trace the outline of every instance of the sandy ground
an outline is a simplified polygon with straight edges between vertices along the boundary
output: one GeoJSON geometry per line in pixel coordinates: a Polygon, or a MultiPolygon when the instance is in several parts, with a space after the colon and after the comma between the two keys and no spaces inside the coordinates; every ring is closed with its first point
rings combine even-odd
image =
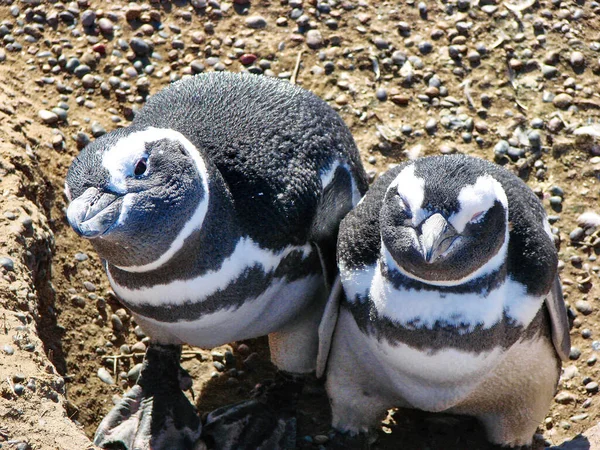
{"type": "MultiPolygon", "coordinates": [[[[357,140],[367,170],[373,179],[391,165],[410,157],[458,151],[494,160],[519,174],[542,197],[560,238],[561,278],[574,323],[572,360],[566,363],[557,398],[540,427],[536,447],[562,444],[595,425],[599,418],[597,353],[600,349],[599,297],[597,255],[600,245],[593,228],[586,228],[581,236],[571,239],[581,212],[598,211],[600,148],[591,137],[574,135],[575,130],[597,121],[600,109],[599,83],[600,11],[595,2],[538,1],[517,3],[489,1],[427,2],[386,2],[263,0],[244,5],[213,1],[199,10],[186,2],[81,1],[67,4],[56,2],[3,2],[0,6],[0,207],[0,258],[0,296],[0,444],[9,448],[85,449],[98,423],[131,382],[125,376],[141,359],[145,339],[111,292],[98,258],[89,246],[70,231],[64,218],[65,199],[61,190],[69,164],[89,138],[128,123],[133,110],[142,106],[146,97],[180,76],[211,70],[251,71],[291,79],[327,100],[341,115],[357,140]],[[129,42],[138,36],[155,49],[150,59],[134,53],[129,42]],[[97,376],[99,368],[106,369],[115,382],[109,385],[97,376]]],[[[273,372],[264,338],[211,350],[187,349],[182,363],[194,378],[194,400],[202,414],[220,405],[244,399],[255,383],[273,372]],[[218,371],[213,362],[223,360],[245,373],[234,377],[218,371]],[[243,362],[253,352],[252,365],[243,362]]],[[[400,411],[391,416],[380,431],[376,449],[489,449],[476,422],[445,416],[400,411]]],[[[329,432],[329,410],[322,388],[316,384],[307,391],[300,410],[299,448],[318,448],[315,437],[329,432]]],[[[577,440],[589,448],[592,437],[577,440]]]]}

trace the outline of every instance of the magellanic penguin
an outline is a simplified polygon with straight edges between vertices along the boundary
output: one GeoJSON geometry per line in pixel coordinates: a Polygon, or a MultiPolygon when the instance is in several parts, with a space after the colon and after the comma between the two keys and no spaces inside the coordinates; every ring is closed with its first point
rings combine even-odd
{"type": "Polygon", "coordinates": [[[355,209],[341,222],[338,245],[338,263],[344,292],[327,365],[327,388],[332,408],[333,428],[353,435],[374,428],[390,408],[401,407],[474,416],[483,424],[490,442],[507,446],[530,445],[536,429],[549,409],[559,376],[561,361],[568,357],[570,342],[567,315],[557,274],[557,253],[542,204],[528,186],[504,168],[484,160],[466,156],[456,155],[420,159],[399,165],[380,177],[355,209]]]}
{"type": "MultiPolygon", "coordinates": [[[[329,288],[336,275],[335,248],[340,221],[366,191],[367,182],[353,138],[340,117],[320,98],[288,82],[250,74],[213,73],[190,77],[173,84],[151,97],[129,126],[104,135],[87,146],[74,161],[67,174],[68,221],[78,234],[89,239],[103,260],[112,289],[152,340],[137,384],[99,426],[94,442],[103,447],[167,449],[189,447],[198,437],[202,427],[195,412],[179,388],[179,354],[181,343],[207,348],[268,334],[272,360],[280,372],[282,391],[297,392],[298,386],[289,375],[309,373],[316,368],[317,330],[329,288]]],[[[209,417],[214,448],[231,449],[287,448],[294,445],[288,418],[251,419],[255,409],[269,402],[268,391],[262,397],[209,417]]],[[[275,393],[273,399],[285,398],[285,394],[275,393]]]]}

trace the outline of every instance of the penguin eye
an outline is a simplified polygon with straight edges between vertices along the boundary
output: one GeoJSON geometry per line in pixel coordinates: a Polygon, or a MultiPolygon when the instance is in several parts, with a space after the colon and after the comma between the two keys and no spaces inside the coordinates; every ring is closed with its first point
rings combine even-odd
{"type": "Polygon", "coordinates": [[[146,172],[147,168],[147,159],[145,158],[141,158],[143,159],[138,160],[135,166],[134,171],[134,175],[136,176],[140,176],[144,174],[146,172]]]}

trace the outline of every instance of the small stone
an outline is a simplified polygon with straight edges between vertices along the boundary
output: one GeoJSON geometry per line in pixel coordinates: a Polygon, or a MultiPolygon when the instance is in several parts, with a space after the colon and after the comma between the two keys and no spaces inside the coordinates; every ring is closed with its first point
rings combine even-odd
{"type": "Polygon", "coordinates": [[[313,437],[313,442],[318,445],[322,445],[328,442],[329,441],[329,437],[325,435],[317,435],[313,437]]]}
{"type": "Polygon", "coordinates": [[[375,95],[378,100],[382,102],[386,101],[388,96],[387,97],[387,93],[386,89],[382,88],[378,88],[376,91],[375,95]]]}
{"type": "Polygon", "coordinates": [[[407,96],[402,94],[397,94],[399,95],[394,95],[391,97],[391,101],[396,104],[402,106],[407,106],[410,100],[410,97],[407,96]]]}
{"type": "Polygon", "coordinates": [[[585,66],[585,59],[584,54],[578,51],[574,51],[570,56],[570,64],[575,68],[580,68],[585,66]]]}
{"type": "Polygon", "coordinates": [[[135,383],[139,377],[142,367],[142,363],[137,363],[139,364],[134,365],[127,373],[126,377],[130,382],[135,383]]]}
{"type": "Polygon", "coordinates": [[[25,388],[22,384],[18,383],[16,383],[13,388],[16,395],[20,396],[24,393],[25,389],[25,388]]]}
{"type": "Polygon", "coordinates": [[[425,125],[425,129],[429,135],[433,134],[437,131],[437,127],[438,123],[436,119],[432,118],[428,119],[425,125]]]}
{"type": "Polygon", "coordinates": [[[579,374],[578,368],[574,365],[570,365],[570,366],[565,367],[561,376],[561,380],[570,380],[572,379],[579,374]]]}
{"type": "Polygon", "coordinates": [[[131,21],[135,20],[139,18],[142,12],[142,7],[136,4],[130,4],[130,5],[127,10],[126,9],[125,16],[127,21],[131,21]]]}
{"type": "Polygon", "coordinates": [[[59,119],[58,115],[51,111],[49,111],[44,109],[39,111],[38,116],[44,124],[53,124],[57,123],[59,119]]]}
{"type": "Polygon", "coordinates": [[[83,284],[84,288],[89,292],[95,292],[96,290],[96,286],[92,283],[88,281],[84,281],[83,284]]]}
{"type": "Polygon", "coordinates": [[[590,382],[585,385],[585,388],[588,393],[594,394],[598,392],[599,388],[599,384],[596,382],[590,382]]]}
{"type": "Polygon", "coordinates": [[[558,70],[556,67],[545,64],[541,64],[541,70],[544,77],[548,79],[556,77],[558,74],[558,70]]]}
{"type": "Polygon", "coordinates": [[[501,140],[495,145],[494,150],[494,152],[496,156],[502,156],[507,154],[510,147],[509,143],[505,140],[501,140]]]}
{"type": "Polygon", "coordinates": [[[527,136],[530,144],[533,148],[540,148],[541,146],[542,140],[541,135],[538,130],[533,130],[529,132],[527,136]]]}
{"type": "Polygon", "coordinates": [[[120,318],[116,314],[112,314],[110,320],[111,320],[111,324],[114,331],[118,332],[122,331],[124,327],[122,322],[120,318]]]}
{"type": "Polygon", "coordinates": [[[431,53],[432,49],[433,51],[433,46],[430,42],[426,41],[425,41],[418,43],[418,49],[421,54],[425,55],[431,53]]]}
{"type": "Polygon", "coordinates": [[[91,128],[91,132],[93,137],[97,138],[107,133],[106,129],[98,122],[96,121],[92,123],[91,128]]]}
{"type": "Polygon", "coordinates": [[[572,96],[568,94],[564,93],[563,93],[556,95],[553,100],[553,105],[558,108],[563,109],[567,109],[572,104],[573,100],[572,96]]]}
{"type": "Polygon", "coordinates": [[[13,271],[14,269],[14,262],[11,258],[7,257],[0,257],[0,266],[6,270],[7,271],[13,271]]]}
{"type": "Polygon", "coordinates": [[[103,367],[102,367],[98,369],[97,375],[100,379],[102,381],[105,383],[110,385],[114,385],[115,383],[114,379],[108,371],[108,370],[103,367]]]}
{"type": "Polygon", "coordinates": [[[92,10],[87,10],[82,13],[81,18],[81,22],[84,27],[90,27],[94,26],[96,19],[96,13],[92,10]]]}
{"type": "Polygon", "coordinates": [[[7,344],[3,346],[3,352],[8,355],[13,355],[15,351],[13,347],[11,345],[7,344]]]}
{"type": "Polygon", "coordinates": [[[140,342],[136,342],[131,348],[131,351],[135,353],[145,353],[146,349],[146,345],[144,342],[138,341],[140,342]]]}
{"type": "Polygon", "coordinates": [[[558,132],[562,129],[564,125],[562,120],[561,119],[557,117],[553,117],[548,123],[548,130],[554,133],[558,132]]]}
{"type": "Polygon", "coordinates": [[[321,34],[320,31],[316,30],[309,30],[306,34],[306,43],[310,48],[315,49],[322,47],[323,43],[323,39],[321,34]]]}
{"type": "Polygon", "coordinates": [[[246,344],[240,344],[239,346],[238,344],[237,351],[238,353],[243,356],[246,356],[250,354],[250,347],[246,344]]]}
{"type": "Polygon", "coordinates": [[[578,414],[571,417],[570,420],[574,422],[579,422],[584,420],[588,418],[590,414],[584,413],[581,414],[578,414]]]}
{"type": "Polygon", "coordinates": [[[588,301],[580,300],[578,300],[575,304],[575,308],[580,312],[585,315],[588,315],[592,313],[593,309],[591,305],[588,301]]]}
{"type": "Polygon", "coordinates": [[[252,64],[256,61],[257,57],[255,54],[247,53],[249,54],[243,54],[239,59],[241,63],[245,66],[248,66],[252,64]]]}
{"type": "Polygon", "coordinates": [[[261,29],[266,27],[267,23],[266,19],[261,16],[257,15],[247,17],[245,22],[247,27],[254,29],[261,29]]]}
{"type": "Polygon", "coordinates": [[[563,200],[562,197],[558,196],[551,196],[549,199],[549,201],[550,205],[554,208],[560,208],[562,205],[563,200]]]}
{"type": "Polygon", "coordinates": [[[581,355],[581,351],[579,348],[575,347],[571,347],[569,355],[569,359],[574,360],[578,360],[581,355]]]}
{"type": "Polygon", "coordinates": [[[73,72],[78,78],[82,78],[87,74],[88,74],[92,71],[90,66],[86,64],[81,64],[75,68],[73,72]]]}
{"type": "Polygon", "coordinates": [[[89,74],[85,74],[82,78],[82,84],[84,88],[89,89],[90,89],[94,88],[96,84],[96,80],[94,76],[88,73],[89,74]]]}
{"type": "Polygon", "coordinates": [[[561,404],[567,404],[576,403],[577,401],[577,397],[574,393],[567,391],[560,391],[555,397],[555,402],[561,404]]]}
{"type": "Polygon", "coordinates": [[[141,57],[148,55],[150,52],[150,47],[148,43],[143,39],[139,38],[135,37],[137,38],[132,38],[129,43],[129,44],[131,48],[137,56],[143,56],[141,57]]]}
{"type": "Polygon", "coordinates": [[[102,34],[107,35],[112,35],[114,31],[114,26],[113,22],[108,19],[103,17],[98,20],[98,26],[102,34]]]}
{"type": "Polygon", "coordinates": [[[222,363],[214,360],[213,365],[218,372],[223,372],[225,369],[225,365],[222,363]]]}

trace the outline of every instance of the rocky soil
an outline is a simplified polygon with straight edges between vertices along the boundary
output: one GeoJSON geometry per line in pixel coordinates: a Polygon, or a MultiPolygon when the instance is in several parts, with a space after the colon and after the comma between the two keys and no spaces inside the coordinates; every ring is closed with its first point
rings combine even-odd
{"type": "MultiPolygon", "coordinates": [[[[20,449],[84,449],[105,412],[134,380],[147,340],[112,294],[97,256],[65,224],[62,186],[70,162],[87,142],[117,127],[125,126],[149,95],[181,77],[212,70],[245,71],[287,79],[323,97],[339,112],[354,134],[371,179],[402,159],[459,151],[497,161],[525,179],[547,206],[559,250],[561,277],[573,324],[571,361],[567,362],[551,410],[539,427],[535,448],[565,443],[562,448],[600,448],[596,426],[599,420],[600,274],[600,217],[586,212],[600,213],[598,176],[600,172],[600,5],[597,1],[527,0],[358,1],[350,0],[209,0],[140,2],[84,0],[68,3],[34,0],[2,0],[0,12],[0,447],[20,449]]],[[[182,365],[194,376],[193,398],[201,412],[244,398],[256,382],[272,373],[264,338],[211,350],[185,349],[182,365]]],[[[476,423],[469,420],[400,410],[390,416],[379,432],[375,449],[490,449],[476,423]]],[[[328,448],[329,414],[322,387],[315,383],[307,391],[300,410],[299,448],[328,448]]]]}

